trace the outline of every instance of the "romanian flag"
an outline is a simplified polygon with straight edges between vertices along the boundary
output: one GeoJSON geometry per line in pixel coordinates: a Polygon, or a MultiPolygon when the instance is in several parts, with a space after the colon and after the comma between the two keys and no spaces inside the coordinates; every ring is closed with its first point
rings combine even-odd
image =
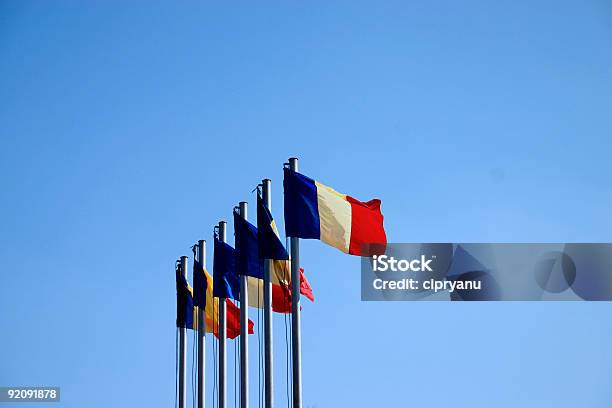
{"type": "MultiPolygon", "coordinates": [[[[290,271],[289,256],[284,246],[281,241],[280,236],[274,220],[268,208],[263,204],[263,200],[258,193],[257,207],[258,239],[259,254],[261,258],[272,259],[272,283],[273,311],[281,313],[287,313],[291,312],[291,278],[290,271]]],[[[303,268],[299,268],[300,272],[300,292],[314,303],[314,297],[311,286],[306,279],[303,268]]],[[[262,293],[263,288],[257,288],[262,293]]]]}
{"type": "MultiPolygon", "coordinates": [[[[278,270],[285,270],[287,262],[282,263],[278,261],[274,261],[274,270],[272,274],[272,308],[274,312],[281,313],[291,313],[292,309],[291,300],[291,284],[290,280],[278,281],[278,270]]],[[[263,308],[263,280],[261,280],[249,277],[248,291],[249,293],[249,306],[259,308],[263,308]]],[[[308,298],[312,302],[314,302],[314,295],[311,287],[304,274],[304,269],[299,267],[300,273],[300,293],[308,298]]]]}
{"type": "MultiPolygon", "coordinates": [[[[198,314],[204,309],[205,316],[206,332],[213,333],[218,337],[219,333],[219,298],[213,296],[213,278],[198,262],[193,263],[197,266],[197,270],[194,266],[194,283],[196,280],[196,276],[200,275],[202,280],[206,281],[205,308],[197,307],[194,308],[194,314],[193,323],[197,328],[198,314]]],[[[240,333],[240,309],[230,300],[226,298],[226,311],[227,337],[231,339],[236,338],[240,333]]],[[[253,334],[253,322],[249,319],[249,334],[253,334]]]]}
{"type": "Polygon", "coordinates": [[[347,195],[342,194],[327,186],[290,169],[284,168],[284,206],[286,235],[292,237],[318,239],[348,254],[363,256],[367,256],[384,253],[387,240],[383,224],[383,216],[380,209],[381,201],[376,199],[365,202],[361,202],[347,195]]]}
{"type": "Polygon", "coordinates": [[[290,273],[288,255],[278,236],[278,232],[270,214],[260,201],[259,203],[263,208],[258,208],[258,223],[262,220],[266,220],[262,227],[263,233],[259,234],[259,229],[234,212],[234,222],[236,246],[236,276],[247,275],[248,304],[252,307],[263,308],[264,304],[263,293],[263,262],[259,254],[278,257],[283,259],[273,259],[271,275],[272,281],[272,308],[274,312],[285,313],[291,312],[290,273]],[[263,239],[272,239],[272,243],[263,244],[260,250],[259,237],[263,239]],[[267,213],[264,218],[259,215],[264,208],[267,213]]]}

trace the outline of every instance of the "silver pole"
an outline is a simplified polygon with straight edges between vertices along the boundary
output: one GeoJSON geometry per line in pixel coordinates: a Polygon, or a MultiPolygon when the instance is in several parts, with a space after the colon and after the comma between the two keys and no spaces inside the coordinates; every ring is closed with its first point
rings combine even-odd
{"type": "MultiPolygon", "coordinates": [[[[179,360],[178,364],[179,376],[179,385],[178,408],[186,408],[186,377],[187,359],[186,328],[181,327],[179,330],[179,360]]],[[[187,274],[188,260],[187,256],[180,256],[180,263],[183,275],[187,280],[187,274]]]]}
{"type": "MultiPolygon", "coordinates": [[[[206,329],[205,324],[205,310],[198,310],[197,351],[197,408],[205,408],[205,333],[206,329]]],[[[202,268],[204,268],[206,263],[206,240],[198,240],[198,260],[202,268]]],[[[196,272],[201,274],[201,271],[196,272]]]]}
{"type": "MultiPolygon", "coordinates": [[[[301,370],[301,337],[300,314],[300,278],[299,267],[300,263],[299,256],[299,238],[295,237],[290,237],[291,249],[291,267],[292,307],[292,350],[293,372],[293,408],[302,408],[302,393],[301,370]]],[[[289,158],[289,163],[291,170],[298,171],[298,158],[289,158]]]]}
{"type": "MultiPolygon", "coordinates": [[[[268,259],[263,260],[264,266],[263,294],[264,302],[264,377],[265,399],[265,408],[271,408],[274,406],[273,389],[273,355],[272,316],[272,282],[271,277],[272,261],[268,259]]],[[[271,211],[271,180],[265,178],[262,182],[262,196],[264,205],[271,211]]]]}
{"type": "MultiPolygon", "coordinates": [[[[226,366],[227,362],[226,353],[226,337],[227,333],[226,310],[226,298],[219,298],[219,378],[219,408],[226,408],[226,400],[227,396],[226,385],[226,366]]],[[[226,243],[227,237],[227,225],[225,221],[219,221],[219,240],[226,243]]]]}
{"type": "MultiPolygon", "coordinates": [[[[249,305],[248,300],[248,275],[241,275],[240,284],[240,368],[240,376],[241,380],[240,385],[240,408],[248,408],[248,391],[249,387],[248,380],[248,309],[249,305]]],[[[239,213],[246,221],[247,217],[247,202],[239,202],[239,213]]]]}

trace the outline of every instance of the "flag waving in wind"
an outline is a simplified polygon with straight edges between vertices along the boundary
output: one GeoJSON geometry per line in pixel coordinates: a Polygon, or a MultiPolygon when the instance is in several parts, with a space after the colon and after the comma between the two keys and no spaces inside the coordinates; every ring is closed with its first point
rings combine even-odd
{"type": "Polygon", "coordinates": [[[290,274],[288,264],[288,254],[281,242],[272,217],[268,210],[264,207],[262,202],[258,200],[258,224],[261,224],[261,231],[238,214],[234,212],[234,223],[236,246],[236,271],[238,276],[247,275],[248,304],[252,307],[263,308],[263,258],[260,257],[260,253],[268,259],[273,259],[271,272],[272,286],[272,308],[275,313],[291,313],[290,274]]]}
{"type": "Polygon", "coordinates": [[[195,255],[195,248],[194,251],[193,274],[193,300],[194,306],[202,310],[204,310],[206,306],[206,295],[208,287],[208,283],[204,274],[204,269],[196,258],[195,255]]]}
{"type": "Polygon", "coordinates": [[[234,222],[236,253],[236,270],[239,275],[245,275],[259,279],[263,279],[263,272],[262,263],[260,260],[257,239],[258,235],[257,228],[246,220],[234,210],[234,222]]]}
{"type": "Polygon", "coordinates": [[[359,201],[347,195],[342,194],[323,184],[288,168],[284,168],[284,206],[286,235],[290,237],[318,239],[348,254],[363,256],[367,256],[384,253],[387,240],[383,224],[383,216],[380,209],[381,201],[376,199],[365,202],[359,201]]]}
{"type": "Polygon", "coordinates": [[[177,309],[176,326],[181,328],[194,329],[194,325],[196,322],[194,319],[194,306],[192,288],[188,283],[181,269],[181,265],[179,264],[176,269],[176,280],[177,302],[177,309]]]}
{"type": "Polygon", "coordinates": [[[239,278],[236,272],[235,253],[235,249],[225,242],[219,240],[215,233],[214,240],[213,278],[213,296],[218,297],[239,300],[240,288],[239,278]]]}
{"type": "MultiPolygon", "coordinates": [[[[199,293],[199,297],[194,295],[195,310],[194,325],[197,329],[197,314],[204,311],[206,332],[212,333],[218,338],[219,332],[219,298],[213,296],[213,278],[199,262],[195,260],[194,265],[194,287],[199,286],[204,289],[204,292],[193,291],[199,293]]],[[[226,299],[226,311],[227,337],[231,339],[236,338],[240,333],[239,308],[234,305],[229,299],[226,299]]],[[[250,319],[248,325],[248,330],[249,334],[254,334],[253,323],[250,319]]]]}
{"type": "Polygon", "coordinates": [[[289,256],[285,248],[280,239],[275,223],[269,210],[266,205],[265,206],[258,190],[257,199],[257,225],[258,251],[260,259],[284,260],[288,260],[289,256]]]}
{"type": "MultiPolygon", "coordinates": [[[[273,259],[271,275],[272,284],[273,310],[280,313],[291,313],[291,288],[290,284],[291,278],[289,264],[289,255],[282,242],[274,220],[268,208],[264,204],[262,198],[258,191],[257,198],[257,215],[258,249],[259,255],[261,259],[273,259]]],[[[300,268],[300,293],[306,295],[308,299],[314,302],[314,298],[311,287],[307,281],[302,268],[300,268]]],[[[263,293],[263,287],[258,289],[263,293]]]]}

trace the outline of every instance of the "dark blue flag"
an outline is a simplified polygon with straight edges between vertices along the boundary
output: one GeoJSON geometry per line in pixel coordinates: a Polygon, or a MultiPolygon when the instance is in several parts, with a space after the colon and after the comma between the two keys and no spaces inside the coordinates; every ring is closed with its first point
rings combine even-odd
{"type": "Polygon", "coordinates": [[[208,283],[202,265],[198,261],[194,259],[193,268],[193,304],[202,310],[205,310],[206,302],[206,295],[208,283]]]}
{"type": "Polygon", "coordinates": [[[317,193],[317,189],[315,181],[303,175],[288,168],[284,168],[284,203],[285,235],[289,237],[294,237],[316,239],[320,239],[320,222],[317,193]]]}
{"type": "Polygon", "coordinates": [[[239,300],[240,288],[239,280],[236,269],[235,250],[228,244],[221,241],[215,235],[214,240],[213,282],[213,297],[227,298],[239,300]]]}
{"type": "Polygon", "coordinates": [[[177,309],[176,326],[184,328],[193,329],[194,325],[194,307],[192,293],[188,283],[182,272],[180,266],[176,270],[176,280],[177,302],[177,309]]]}
{"type": "Polygon", "coordinates": [[[234,221],[236,252],[236,268],[238,275],[248,275],[259,279],[263,279],[263,268],[262,263],[259,258],[258,251],[257,228],[234,211],[234,221]]]}
{"type": "Polygon", "coordinates": [[[257,198],[257,220],[258,242],[258,251],[260,259],[288,260],[289,256],[277,233],[273,218],[268,208],[264,205],[263,200],[258,193],[257,198]]]}

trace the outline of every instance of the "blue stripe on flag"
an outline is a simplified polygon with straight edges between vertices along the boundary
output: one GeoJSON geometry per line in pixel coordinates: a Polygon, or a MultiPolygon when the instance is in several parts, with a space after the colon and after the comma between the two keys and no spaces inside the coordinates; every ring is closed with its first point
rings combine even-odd
{"type": "Polygon", "coordinates": [[[194,259],[193,266],[193,301],[194,305],[198,307],[202,310],[204,310],[206,306],[206,300],[207,284],[208,284],[202,265],[198,261],[194,259]]]}
{"type": "Polygon", "coordinates": [[[314,180],[307,177],[290,169],[284,168],[284,200],[285,230],[286,236],[302,238],[320,239],[320,221],[317,200],[317,189],[314,180]]]}
{"type": "Polygon", "coordinates": [[[238,275],[246,275],[258,278],[263,280],[263,266],[258,254],[257,228],[251,224],[235,212],[234,217],[235,240],[236,246],[236,267],[238,275]]]}
{"type": "Polygon", "coordinates": [[[271,214],[267,207],[263,204],[263,200],[258,193],[257,200],[257,216],[258,238],[259,255],[261,259],[288,260],[289,256],[284,246],[272,227],[273,219],[271,214]]]}
{"type": "Polygon", "coordinates": [[[213,277],[213,297],[229,298],[235,300],[239,300],[240,286],[238,276],[236,271],[235,254],[235,249],[228,244],[215,237],[214,242],[213,277]]]}

